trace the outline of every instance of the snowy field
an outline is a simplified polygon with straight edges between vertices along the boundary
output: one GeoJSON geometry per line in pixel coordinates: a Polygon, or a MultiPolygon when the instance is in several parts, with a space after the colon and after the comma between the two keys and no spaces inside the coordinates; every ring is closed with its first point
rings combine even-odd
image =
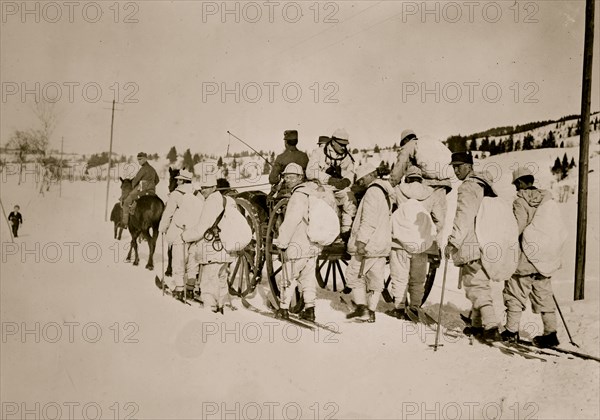
{"type": "MultiPolygon", "coordinates": [[[[160,242],[155,255],[155,271],[146,271],[147,243],[140,244],[141,259],[139,268],[124,262],[129,240],[128,232],[119,243],[112,236],[112,224],[105,221],[106,182],[63,182],[61,198],[56,185],[44,196],[38,195],[32,174],[18,187],[16,177],[3,174],[0,197],[7,213],[19,203],[25,222],[13,245],[5,222],[0,223],[2,250],[0,293],[2,330],[0,399],[4,418],[48,418],[138,418],[142,419],[241,418],[342,418],[346,419],[519,418],[555,419],[600,418],[600,363],[576,359],[554,358],[545,363],[505,354],[465,339],[442,338],[443,347],[434,352],[430,347],[436,334],[432,330],[388,317],[383,312],[391,306],[381,301],[376,324],[346,323],[347,308],[332,291],[318,291],[317,320],[335,324],[342,334],[303,330],[245,310],[236,297],[231,300],[238,311],[227,309],[223,316],[162,297],[152,279],[162,271],[160,242]]],[[[553,278],[553,287],[574,339],[584,352],[599,356],[599,157],[594,146],[590,161],[585,300],[573,302],[577,195],[560,205],[564,222],[570,231],[562,269],[553,278]]],[[[508,200],[515,194],[509,182],[512,165],[533,162],[539,166],[540,184],[549,188],[549,169],[557,155],[578,156],[578,148],[537,150],[498,155],[479,163],[501,169],[498,188],[508,200]]],[[[449,266],[444,314],[457,320],[459,311],[467,312],[470,305],[457,285],[458,269],[449,266]]],[[[541,334],[540,318],[527,312],[522,319],[522,336],[541,334]]],[[[426,309],[437,316],[442,273],[440,269],[426,309]]],[[[110,184],[109,212],[119,195],[119,183],[110,184]]],[[[559,320],[559,337],[563,347],[569,348],[567,335],[559,320]]],[[[496,283],[497,311],[502,318],[501,285],[496,283]]],[[[253,301],[261,307],[265,278],[253,301]]],[[[165,199],[166,181],[161,181],[159,193],[165,199]]],[[[450,219],[454,215],[455,202],[449,204],[450,219]]]]}

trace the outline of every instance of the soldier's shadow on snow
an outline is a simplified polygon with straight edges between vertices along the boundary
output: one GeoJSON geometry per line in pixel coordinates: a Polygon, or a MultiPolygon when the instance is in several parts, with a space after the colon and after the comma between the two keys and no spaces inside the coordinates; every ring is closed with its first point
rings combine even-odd
{"type": "MultiPolygon", "coordinates": [[[[468,318],[470,314],[452,303],[447,303],[442,306],[441,319],[441,323],[446,329],[462,330],[466,325],[466,324],[461,317],[461,315],[468,318]]],[[[421,308],[434,319],[437,320],[439,316],[440,306],[438,302],[430,305],[425,305],[421,308]]]]}

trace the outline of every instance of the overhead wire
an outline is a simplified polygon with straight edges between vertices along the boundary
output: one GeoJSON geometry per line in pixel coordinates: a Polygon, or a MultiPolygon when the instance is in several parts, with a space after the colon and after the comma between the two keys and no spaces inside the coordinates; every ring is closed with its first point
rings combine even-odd
{"type": "Polygon", "coordinates": [[[324,33],[336,28],[340,25],[345,23],[366,12],[384,2],[379,0],[378,2],[356,13],[343,21],[339,22],[335,25],[329,26],[329,27],[318,32],[302,40],[297,43],[290,46],[276,53],[267,60],[271,60],[282,54],[291,50],[319,36],[324,33]]]}

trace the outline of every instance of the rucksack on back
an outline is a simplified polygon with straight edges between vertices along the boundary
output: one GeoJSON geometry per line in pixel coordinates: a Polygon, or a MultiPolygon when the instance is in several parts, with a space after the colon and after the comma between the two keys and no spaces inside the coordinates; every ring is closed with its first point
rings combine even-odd
{"type": "Polygon", "coordinates": [[[507,281],[516,271],[518,264],[518,226],[511,206],[505,201],[497,197],[484,197],[479,209],[475,222],[475,232],[480,249],[482,266],[492,281],[507,281]]]}
{"type": "Polygon", "coordinates": [[[199,222],[205,199],[201,194],[195,195],[192,193],[188,193],[183,195],[180,206],[177,210],[173,218],[173,223],[181,227],[185,225],[187,228],[194,226],[199,222]]]}
{"type": "Polygon", "coordinates": [[[340,233],[340,222],[336,210],[336,202],[332,191],[319,186],[317,189],[308,193],[302,192],[308,195],[308,221],[307,234],[310,241],[322,246],[327,246],[334,242],[340,233]]]}
{"type": "Polygon", "coordinates": [[[221,220],[218,224],[220,231],[220,240],[225,250],[230,253],[239,252],[243,250],[252,240],[252,230],[246,218],[244,217],[236,206],[227,205],[225,197],[224,197],[224,203],[225,211],[221,220]]]}
{"type": "Polygon", "coordinates": [[[422,171],[424,178],[442,180],[450,179],[454,172],[450,164],[451,160],[451,152],[444,144],[439,141],[434,139],[421,138],[416,141],[416,164],[422,171]]]}
{"type": "Polygon", "coordinates": [[[399,205],[397,209],[393,212],[391,217],[392,229],[392,239],[400,243],[405,250],[410,253],[422,253],[431,247],[436,237],[436,228],[429,211],[428,212],[420,201],[411,198],[399,205]]]}
{"type": "Polygon", "coordinates": [[[560,268],[562,263],[563,246],[566,241],[567,235],[557,203],[553,200],[547,200],[538,207],[534,216],[531,222],[524,230],[522,236],[522,243],[521,247],[528,259],[540,273],[545,276],[549,276],[560,268]]]}

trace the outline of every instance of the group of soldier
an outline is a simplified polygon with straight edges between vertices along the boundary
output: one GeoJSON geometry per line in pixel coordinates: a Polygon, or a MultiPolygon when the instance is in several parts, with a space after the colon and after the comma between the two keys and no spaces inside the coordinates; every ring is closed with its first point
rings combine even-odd
{"type": "MultiPolygon", "coordinates": [[[[464,332],[488,340],[517,341],[520,317],[529,297],[534,312],[542,315],[544,334],[534,338],[534,343],[542,347],[557,346],[555,309],[550,278],[539,273],[522,252],[516,272],[506,281],[503,295],[508,317],[506,326],[501,330],[494,308],[491,290],[491,280],[483,267],[475,233],[475,220],[483,198],[496,195],[491,175],[474,171],[471,152],[452,152],[450,163],[456,176],[462,182],[458,189],[457,207],[450,235],[444,244],[442,236],[447,209],[446,196],[452,187],[449,177],[432,175],[419,160],[423,157],[417,153],[419,139],[413,130],[404,130],[401,135],[401,148],[389,179],[382,179],[376,167],[369,163],[357,165],[348,149],[349,137],[345,130],[339,128],[330,136],[319,136],[317,147],[309,155],[297,149],[298,133],[294,130],[284,131],[285,151],[275,159],[269,178],[273,186],[270,196],[289,196],[283,223],[273,244],[281,250],[283,270],[287,275],[287,287],[282,294],[277,316],[284,319],[289,318],[289,307],[296,285],[303,296],[304,308],[299,317],[311,321],[315,320],[316,281],[315,272],[316,259],[323,247],[311,241],[308,232],[309,195],[318,189],[327,191],[333,197],[332,204],[340,214],[340,241],[344,242],[351,257],[345,275],[355,306],[346,318],[375,323],[375,312],[384,288],[384,268],[389,258],[392,293],[395,308],[387,313],[399,319],[414,319],[422,302],[429,254],[440,254],[461,268],[461,276],[466,296],[472,303],[471,324],[464,332]],[[430,215],[437,232],[433,245],[428,249],[413,249],[392,237],[392,215],[396,207],[409,200],[417,200],[430,215]]],[[[227,278],[235,256],[222,250],[216,252],[205,232],[215,223],[225,206],[237,206],[232,198],[224,196],[217,186],[217,176],[212,173],[201,173],[200,181],[192,183],[192,173],[183,169],[177,177],[178,186],[169,196],[159,229],[173,248],[173,273],[171,279],[156,286],[169,288],[178,300],[201,292],[204,304],[215,312],[223,313],[224,300],[228,293],[227,278]]],[[[540,203],[551,198],[551,193],[535,188],[533,174],[523,167],[512,173],[517,195],[513,207],[520,233],[530,224],[540,203]]],[[[142,168],[136,177],[147,188],[154,188],[155,171],[145,170],[146,157],[142,152],[138,157],[142,168]]]]}
{"type": "MultiPolygon", "coordinates": [[[[527,301],[531,298],[533,311],[541,314],[545,333],[533,339],[536,345],[547,347],[558,345],[555,309],[550,277],[542,275],[521,251],[517,270],[505,283],[503,295],[508,320],[502,332],[494,308],[490,278],[483,267],[475,230],[475,220],[484,197],[496,197],[493,180],[488,172],[475,172],[471,152],[453,152],[449,162],[456,177],[462,182],[457,191],[457,207],[450,234],[444,244],[442,236],[447,210],[446,195],[453,189],[450,180],[438,171],[438,177],[426,171],[417,151],[419,139],[413,130],[402,131],[400,142],[401,148],[388,181],[380,177],[377,168],[368,163],[357,166],[348,150],[349,136],[344,130],[336,130],[331,137],[319,136],[318,147],[308,156],[297,149],[297,131],[284,132],[286,151],[277,158],[269,179],[272,184],[283,182],[291,195],[279,237],[274,243],[286,253],[287,263],[294,264],[292,290],[297,283],[304,298],[305,308],[300,317],[310,320],[316,319],[314,310],[316,293],[315,266],[320,247],[311,242],[307,234],[308,206],[306,190],[313,190],[319,186],[332,189],[341,212],[341,240],[347,243],[347,251],[351,256],[345,274],[356,307],[346,318],[375,323],[375,311],[385,286],[384,266],[389,258],[392,294],[395,308],[387,313],[400,319],[414,319],[422,302],[429,255],[443,252],[445,258],[461,268],[461,278],[467,297],[472,303],[471,324],[464,332],[487,340],[518,341],[519,321],[527,301]],[[408,200],[417,200],[430,215],[437,234],[433,245],[427,249],[414,249],[392,237],[392,215],[395,208],[408,200]],[[362,196],[357,206],[356,196],[362,196]],[[288,250],[293,243],[293,251],[288,250]]],[[[518,194],[512,206],[520,235],[531,222],[539,205],[552,197],[549,192],[534,187],[534,175],[526,168],[521,167],[514,171],[512,179],[518,194]]],[[[288,318],[291,293],[282,298],[278,316],[288,318]]]]}

